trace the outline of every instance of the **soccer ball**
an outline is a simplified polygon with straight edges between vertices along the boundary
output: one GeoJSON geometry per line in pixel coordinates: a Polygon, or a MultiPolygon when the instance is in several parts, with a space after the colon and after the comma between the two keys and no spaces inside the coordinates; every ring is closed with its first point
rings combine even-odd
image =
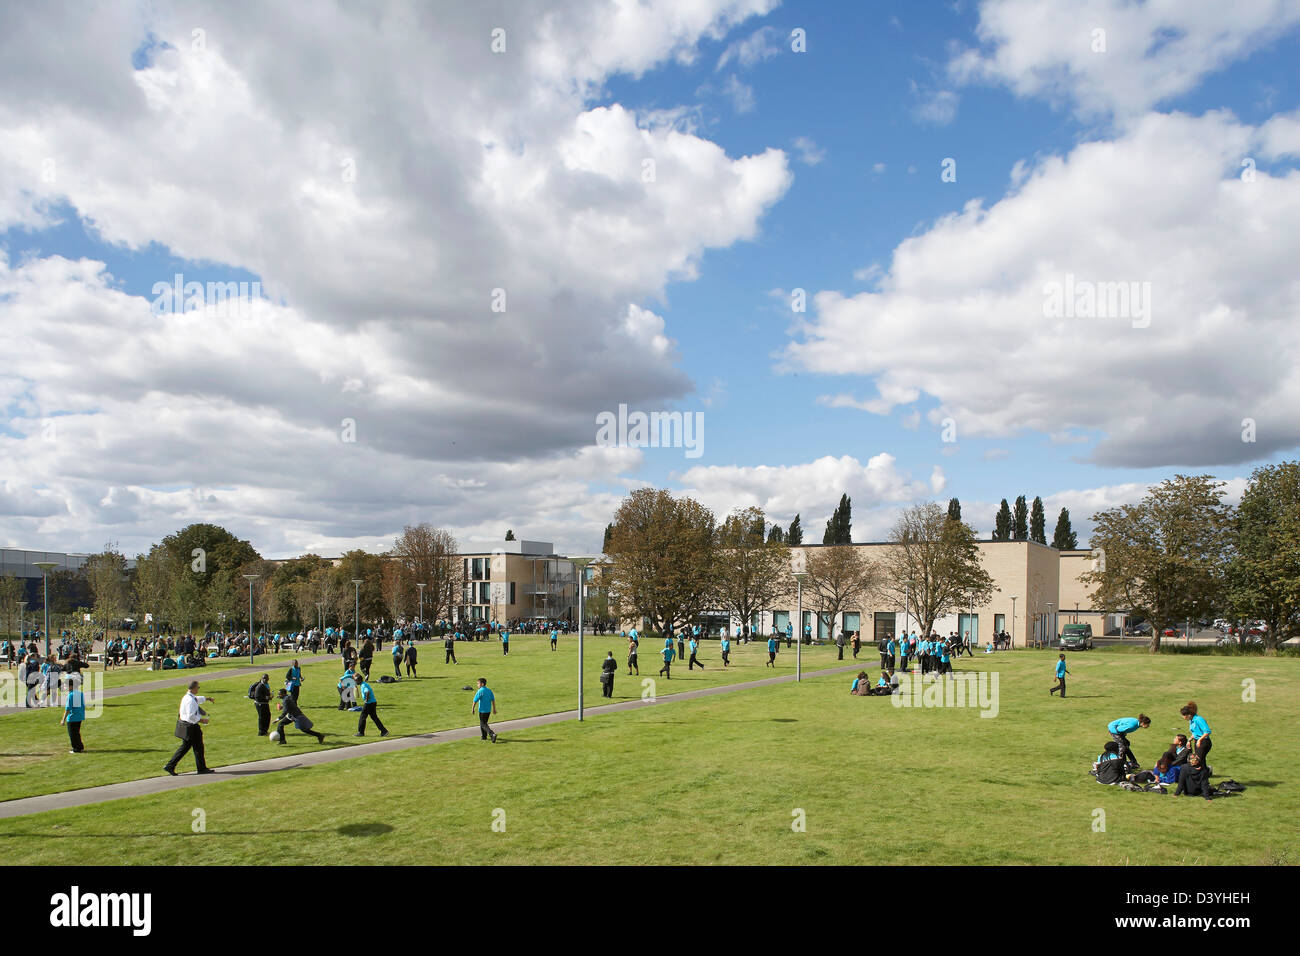
{"type": "Polygon", "coordinates": [[[281,738],[280,733],[276,731],[272,731],[269,735],[270,741],[274,743],[278,742],[281,738]]]}

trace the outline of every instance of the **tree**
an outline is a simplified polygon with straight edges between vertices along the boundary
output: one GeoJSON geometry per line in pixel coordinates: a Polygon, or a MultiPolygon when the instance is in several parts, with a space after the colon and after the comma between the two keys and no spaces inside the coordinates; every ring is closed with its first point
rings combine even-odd
{"type": "Polygon", "coordinates": [[[851,544],[851,501],[846,494],[842,494],[840,501],[834,513],[827,522],[824,534],[823,545],[844,545],[851,544]]]}
{"type": "Polygon", "coordinates": [[[18,604],[25,600],[25,582],[13,575],[6,575],[0,578],[0,611],[4,616],[6,627],[6,633],[12,633],[14,629],[14,621],[20,609],[18,604]]]}
{"type": "Polygon", "coordinates": [[[616,513],[609,548],[609,595],[622,616],[646,620],[654,631],[691,625],[716,600],[717,532],[714,514],[690,497],[675,498],[666,490],[640,487],[626,497],[616,513]]]}
{"type": "Polygon", "coordinates": [[[790,550],[783,542],[764,539],[765,516],[760,508],[750,507],[731,514],[723,524],[718,533],[718,569],[716,577],[718,606],[738,617],[743,625],[750,625],[755,614],[773,605],[776,599],[787,590],[790,577],[790,550]]]}
{"type": "Polygon", "coordinates": [[[785,533],[779,524],[774,523],[768,533],[767,539],[769,543],[785,543],[785,533]]]}
{"type": "Polygon", "coordinates": [[[1012,515],[1007,500],[1003,498],[995,518],[995,523],[992,540],[997,541],[1011,541],[1012,515]]]}
{"type": "Polygon", "coordinates": [[[111,545],[106,545],[103,552],[89,556],[84,563],[82,569],[93,597],[94,616],[105,630],[125,618],[129,602],[130,592],[125,558],[111,545]]]}
{"type": "Polygon", "coordinates": [[[381,589],[384,608],[390,620],[395,622],[407,616],[410,610],[414,590],[405,567],[398,561],[384,561],[381,573],[381,589]]]}
{"type": "Polygon", "coordinates": [[[949,500],[947,514],[950,519],[961,521],[961,506],[958,498],[954,497],[949,500]]]}
{"type": "Polygon", "coordinates": [[[344,553],[334,571],[340,589],[336,601],[340,605],[339,613],[351,633],[355,614],[360,613],[360,628],[363,632],[367,622],[374,623],[385,616],[382,582],[385,561],[383,557],[357,549],[344,553]],[[353,584],[353,580],[361,580],[359,587],[353,584]]]}
{"type": "Polygon", "coordinates": [[[797,513],[790,525],[786,535],[786,543],[793,548],[802,545],[803,536],[800,515],[797,513]]]}
{"type": "Polygon", "coordinates": [[[1070,516],[1068,509],[1063,507],[1058,516],[1053,538],[1052,547],[1061,550],[1073,550],[1078,548],[1077,534],[1072,530],[1070,516]]]}
{"type": "Polygon", "coordinates": [[[938,503],[928,502],[905,509],[888,536],[892,546],[883,558],[884,590],[898,606],[908,605],[914,610],[923,635],[928,635],[938,618],[967,608],[973,600],[976,604],[986,603],[994,589],[992,578],[983,568],[974,530],[966,523],[950,520],[938,503]]]}
{"type": "Polygon", "coordinates": [[[1151,653],[1158,653],[1164,628],[1213,613],[1223,602],[1226,565],[1230,550],[1230,509],[1222,502],[1223,484],[1210,476],[1176,476],[1150,489],[1139,502],[1099,512],[1093,516],[1092,546],[1098,557],[1093,570],[1080,575],[1081,580],[1096,587],[1090,596],[1095,606],[1125,611],[1152,624],[1151,653]]]}
{"type": "Polygon", "coordinates": [[[839,545],[809,550],[803,569],[807,572],[804,591],[810,593],[819,621],[826,626],[828,637],[834,638],[834,621],[842,611],[866,606],[878,589],[882,577],[879,567],[867,558],[862,551],[849,545],[839,545]]]}
{"type": "Polygon", "coordinates": [[[1028,540],[1029,533],[1028,528],[1028,508],[1024,494],[1016,498],[1013,515],[1013,540],[1022,541],[1028,540]]]}
{"type": "Polygon", "coordinates": [[[1033,501],[1030,516],[1029,540],[1046,545],[1045,528],[1045,515],[1043,502],[1037,495],[1033,501]]]}
{"type": "MultiPolygon", "coordinates": [[[[1263,620],[1266,626],[1263,637],[1266,647],[1272,651],[1288,640],[1300,634],[1300,463],[1292,461],[1259,468],[1254,472],[1237,509],[1233,526],[1235,553],[1229,566],[1228,581],[1229,604],[1238,620],[1263,620]]],[[[1242,641],[1247,629],[1242,628],[1242,641]]]]}
{"type": "Polygon", "coordinates": [[[613,524],[611,523],[606,526],[603,540],[602,549],[602,553],[608,553],[608,549],[613,531],[613,524]]]}
{"type": "Polygon", "coordinates": [[[459,543],[451,532],[424,523],[414,526],[407,526],[395,541],[391,556],[406,568],[409,586],[424,582],[429,585],[425,590],[425,615],[435,620],[450,620],[456,608],[463,604],[464,575],[459,543]]]}
{"type": "Polygon", "coordinates": [[[504,540],[508,541],[512,541],[516,540],[514,533],[512,529],[508,529],[505,536],[504,540]]]}

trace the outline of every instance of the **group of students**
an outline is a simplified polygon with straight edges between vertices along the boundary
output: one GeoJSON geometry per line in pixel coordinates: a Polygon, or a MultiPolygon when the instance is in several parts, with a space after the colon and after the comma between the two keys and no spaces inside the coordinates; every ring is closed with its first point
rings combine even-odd
{"type": "Polygon", "coordinates": [[[892,636],[879,644],[881,670],[891,672],[898,670],[909,674],[909,662],[914,661],[919,663],[922,676],[930,676],[936,679],[944,674],[953,674],[952,659],[961,655],[963,650],[972,657],[969,640],[964,641],[954,633],[945,639],[932,632],[927,639],[919,639],[915,633],[897,639],[892,636]]]}
{"type": "Polygon", "coordinates": [[[1093,765],[1092,772],[1100,783],[1111,785],[1126,782],[1135,786],[1163,790],[1166,786],[1176,785],[1175,795],[1187,793],[1212,799],[1209,779],[1213,772],[1208,762],[1208,756],[1213,745],[1210,728],[1204,717],[1200,715],[1195,701],[1190,701],[1180,709],[1180,714],[1188,723],[1188,732],[1176,734],[1170,746],[1150,769],[1143,769],[1131,749],[1128,734],[1150,727],[1151,719],[1145,714],[1113,720],[1106,727],[1111,737],[1093,765]]]}

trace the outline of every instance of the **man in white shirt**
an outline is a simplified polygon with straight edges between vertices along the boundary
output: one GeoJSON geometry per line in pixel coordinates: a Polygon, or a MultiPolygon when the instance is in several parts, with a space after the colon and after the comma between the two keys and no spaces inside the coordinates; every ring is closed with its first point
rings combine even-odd
{"type": "Polygon", "coordinates": [[[206,767],[202,730],[201,725],[209,722],[205,712],[199,705],[203,703],[210,703],[210,699],[196,694],[200,683],[196,680],[190,683],[187,694],[182,698],[179,710],[179,717],[174,735],[183,742],[164,767],[165,772],[175,776],[178,763],[191,749],[194,751],[197,773],[202,774],[215,772],[206,767]]]}

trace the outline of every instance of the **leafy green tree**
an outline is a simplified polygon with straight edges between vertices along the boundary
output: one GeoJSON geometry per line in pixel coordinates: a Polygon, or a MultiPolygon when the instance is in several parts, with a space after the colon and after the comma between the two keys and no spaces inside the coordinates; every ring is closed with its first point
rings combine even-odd
{"type": "Polygon", "coordinates": [[[1013,539],[1017,541],[1027,541],[1029,536],[1028,521],[1028,508],[1025,496],[1021,495],[1016,498],[1013,515],[1013,539]]]}
{"type": "Polygon", "coordinates": [[[1040,497],[1036,496],[1033,501],[1030,514],[1029,540],[1046,546],[1045,527],[1045,514],[1043,502],[1040,497]]]}
{"type": "Polygon", "coordinates": [[[1078,548],[1077,534],[1072,530],[1070,515],[1068,509],[1063,507],[1060,511],[1056,524],[1052,546],[1059,550],[1074,550],[1078,548]]]}
{"type": "Polygon", "coordinates": [[[766,523],[764,513],[756,506],[733,512],[718,530],[718,568],[716,576],[719,608],[728,611],[739,618],[743,625],[750,625],[755,614],[773,605],[777,597],[787,591],[791,570],[789,549],[783,542],[765,540],[763,532],[766,523]]]}
{"type": "Polygon", "coordinates": [[[716,577],[718,570],[716,521],[712,512],[690,497],[675,498],[663,489],[639,488],[625,498],[616,513],[607,554],[611,561],[608,571],[610,600],[622,617],[648,621],[651,630],[662,631],[671,626],[676,629],[696,622],[702,612],[715,606],[717,598],[716,577]]]}
{"type": "Polygon", "coordinates": [[[514,533],[512,529],[508,529],[505,536],[504,540],[508,541],[512,541],[516,540],[514,533]]]}
{"type": "Polygon", "coordinates": [[[767,539],[769,543],[785,543],[785,533],[779,524],[773,523],[768,533],[767,539]]]}
{"type": "Polygon", "coordinates": [[[1093,569],[1080,576],[1083,582],[1096,586],[1091,596],[1095,606],[1125,611],[1152,623],[1151,652],[1159,652],[1163,629],[1212,614],[1224,604],[1226,573],[1231,551],[1231,511],[1223,501],[1223,483],[1208,475],[1196,476],[1177,475],[1150,489],[1139,502],[1095,513],[1091,544],[1098,557],[1093,569]]]}
{"type": "Polygon", "coordinates": [[[992,540],[997,541],[1011,541],[1012,515],[1007,500],[1003,498],[995,518],[995,523],[992,540]]]}
{"type": "Polygon", "coordinates": [[[835,511],[827,523],[824,534],[823,544],[830,545],[844,545],[851,544],[851,501],[847,494],[843,494],[835,511]]]}
{"type": "Polygon", "coordinates": [[[803,535],[800,514],[797,513],[790,525],[786,535],[786,543],[793,548],[802,545],[803,535]]]}
{"type": "Polygon", "coordinates": [[[1263,639],[1268,650],[1275,650],[1283,643],[1300,634],[1300,462],[1290,461],[1259,468],[1254,472],[1237,509],[1233,526],[1235,553],[1229,566],[1228,583],[1229,604],[1239,620],[1262,620],[1266,623],[1263,639]]]}
{"type": "Polygon", "coordinates": [[[958,498],[954,497],[949,500],[947,514],[950,519],[961,521],[962,515],[960,502],[958,498]]]}
{"type": "Polygon", "coordinates": [[[892,545],[882,558],[884,592],[895,606],[903,607],[905,602],[915,611],[921,634],[929,634],[936,620],[946,615],[967,609],[973,597],[975,604],[986,603],[994,589],[993,579],[984,569],[974,530],[963,522],[953,521],[936,502],[928,502],[905,509],[888,536],[892,545]]]}

